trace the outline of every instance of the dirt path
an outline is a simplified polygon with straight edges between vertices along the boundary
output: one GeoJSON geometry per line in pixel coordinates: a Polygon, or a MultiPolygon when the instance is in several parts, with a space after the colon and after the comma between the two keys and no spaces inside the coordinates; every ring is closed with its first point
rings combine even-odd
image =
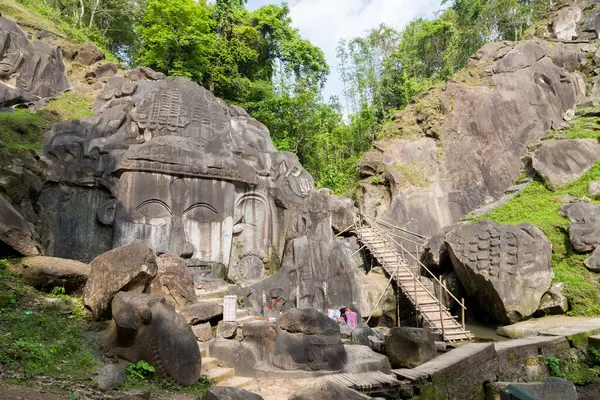
{"type": "Polygon", "coordinates": [[[54,394],[44,391],[27,387],[14,385],[8,385],[0,383],[0,397],[4,400],[69,400],[69,397],[54,394]]]}

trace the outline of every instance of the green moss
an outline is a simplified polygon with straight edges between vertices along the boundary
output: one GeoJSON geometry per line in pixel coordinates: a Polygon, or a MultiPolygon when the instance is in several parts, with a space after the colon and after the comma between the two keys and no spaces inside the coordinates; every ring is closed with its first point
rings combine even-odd
{"type": "Polygon", "coordinates": [[[539,364],[539,361],[537,357],[529,357],[525,359],[525,365],[529,367],[534,366],[539,364]]]}
{"type": "Polygon", "coordinates": [[[591,272],[585,268],[584,261],[590,254],[577,254],[571,245],[568,235],[569,220],[559,214],[560,202],[555,199],[557,195],[570,195],[576,197],[587,195],[588,185],[591,181],[600,180],[600,163],[598,163],[578,181],[562,189],[550,191],[538,180],[534,181],[522,192],[506,204],[479,218],[479,220],[489,219],[504,224],[515,225],[524,222],[529,222],[541,229],[553,245],[552,265],[555,275],[555,282],[561,282],[565,284],[564,294],[568,298],[571,309],[568,314],[573,316],[600,315],[600,287],[597,274],[591,272]]]}
{"type": "Polygon", "coordinates": [[[48,19],[42,16],[38,13],[13,0],[2,0],[0,3],[0,13],[4,16],[24,23],[31,24],[46,30],[59,34],[64,35],[64,32],[54,23],[48,19]]]}
{"type": "Polygon", "coordinates": [[[565,374],[566,378],[572,382],[576,385],[582,386],[587,385],[593,383],[598,375],[595,370],[586,366],[582,366],[572,371],[570,371],[565,374]]]}
{"type": "Polygon", "coordinates": [[[83,94],[72,92],[66,92],[57,98],[48,102],[41,110],[49,113],[59,120],[62,121],[78,119],[88,116],[93,115],[92,105],[94,100],[94,94],[83,94]]]}
{"type": "Polygon", "coordinates": [[[405,187],[411,186],[418,187],[427,187],[431,186],[431,181],[426,174],[423,166],[418,163],[414,162],[409,164],[395,163],[391,166],[390,166],[388,170],[392,170],[397,172],[401,174],[402,178],[402,186],[405,187]]]}

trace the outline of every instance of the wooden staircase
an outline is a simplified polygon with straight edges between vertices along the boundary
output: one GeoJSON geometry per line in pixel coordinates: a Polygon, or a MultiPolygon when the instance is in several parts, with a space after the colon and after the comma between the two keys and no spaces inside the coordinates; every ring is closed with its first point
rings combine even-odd
{"type": "MultiPolygon", "coordinates": [[[[420,280],[420,275],[414,272],[404,256],[407,252],[402,248],[402,253],[397,250],[398,243],[394,240],[382,229],[378,227],[374,223],[363,220],[359,226],[355,226],[354,230],[362,244],[369,249],[372,255],[377,259],[384,269],[397,284],[400,289],[412,303],[417,311],[422,317],[425,324],[433,333],[442,336],[445,342],[454,343],[473,339],[473,335],[458,322],[458,318],[452,315],[435,294],[430,291],[420,280]]],[[[450,296],[454,297],[441,285],[450,296]]],[[[417,266],[420,268],[422,264],[417,266]]]]}

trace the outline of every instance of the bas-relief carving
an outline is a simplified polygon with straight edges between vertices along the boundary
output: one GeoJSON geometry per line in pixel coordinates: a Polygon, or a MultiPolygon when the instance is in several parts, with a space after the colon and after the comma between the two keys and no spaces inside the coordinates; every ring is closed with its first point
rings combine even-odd
{"type": "Polygon", "coordinates": [[[121,176],[115,216],[115,228],[114,247],[118,247],[137,239],[145,240],[158,254],[173,253],[187,259],[188,266],[197,266],[213,263],[228,265],[231,245],[233,225],[234,185],[230,182],[224,181],[177,177],[172,175],[142,172],[126,172],[121,176]]]}

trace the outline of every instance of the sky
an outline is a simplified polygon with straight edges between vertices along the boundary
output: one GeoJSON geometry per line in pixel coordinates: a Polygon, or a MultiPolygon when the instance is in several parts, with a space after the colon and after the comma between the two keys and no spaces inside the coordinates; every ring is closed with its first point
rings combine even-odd
{"type": "MultiPolygon", "coordinates": [[[[440,8],[441,0],[288,0],[291,12],[292,25],[299,30],[303,37],[322,49],[325,55],[331,71],[323,93],[325,101],[334,94],[342,98],[343,86],[337,70],[336,50],[337,44],[340,39],[350,40],[355,37],[364,35],[366,31],[377,27],[383,23],[396,29],[400,30],[413,19],[420,17],[431,18],[440,8]]],[[[281,0],[248,0],[247,9],[253,10],[270,3],[281,4],[281,0]]]]}

